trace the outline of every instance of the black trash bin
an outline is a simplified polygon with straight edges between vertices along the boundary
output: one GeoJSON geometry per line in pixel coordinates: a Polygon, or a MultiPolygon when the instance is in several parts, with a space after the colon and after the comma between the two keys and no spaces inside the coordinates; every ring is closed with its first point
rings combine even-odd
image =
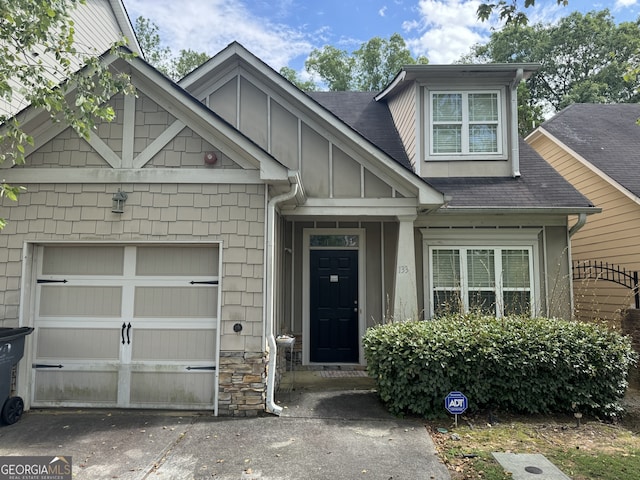
{"type": "Polygon", "coordinates": [[[19,362],[23,355],[24,351],[25,337],[33,332],[33,328],[27,327],[20,327],[18,328],[0,328],[0,404],[3,408],[0,412],[0,420],[9,425],[16,423],[22,415],[24,408],[24,401],[18,396],[11,397],[11,384],[13,368],[19,362]]]}

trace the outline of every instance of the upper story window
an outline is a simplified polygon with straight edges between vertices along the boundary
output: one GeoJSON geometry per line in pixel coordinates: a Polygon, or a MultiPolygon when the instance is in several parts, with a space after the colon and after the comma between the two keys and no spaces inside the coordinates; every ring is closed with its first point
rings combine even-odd
{"type": "Polygon", "coordinates": [[[430,129],[430,156],[450,158],[471,155],[482,158],[489,157],[494,157],[503,153],[503,108],[500,90],[484,90],[482,91],[431,91],[429,95],[430,129]]]}

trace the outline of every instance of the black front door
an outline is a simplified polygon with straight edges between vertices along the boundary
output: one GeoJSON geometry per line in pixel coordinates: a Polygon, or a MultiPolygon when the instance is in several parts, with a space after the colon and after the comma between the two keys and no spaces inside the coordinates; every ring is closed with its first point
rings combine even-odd
{"type": "Polygon", "coordinates": [[[358,250],[310,250],[310,361],[322,363],[357,363],[359,359],[358,316],[358,250]]]}

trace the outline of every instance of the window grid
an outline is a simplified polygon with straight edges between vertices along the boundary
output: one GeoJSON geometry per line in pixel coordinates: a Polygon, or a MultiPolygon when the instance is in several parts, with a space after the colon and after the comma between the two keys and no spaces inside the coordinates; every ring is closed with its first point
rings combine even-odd
{"type": "Polygon", "coordinates": [[[430,150],[432,155],[455,154],[501,154],[501,115],[500,110],[501,102],[498,90],[489,92],[431,92],[430,150]]]}
{"type": "Polygon", "coordinates": [[[533,301],[532,297],[533,287],[531,283],[533,268],[532,248],[528,247],[496,247],[492,248],[480,247],[433,247],[430,254],[431,269],[431,294],[432,316],[438,316],[448,312],[478,310],[484,313],[501,317],[508,314],[531,315],[533,310],[533,301]],[[447,255],[452,258],[457,258],[458,262],[451,261],[452,270],[459,269],[448,273],[448,277],[454,278],[458,281],[456,285],[438,283],[443,276],[439,273],[435,274],[435,268],[442,269],[443,259],[447,255]]]}

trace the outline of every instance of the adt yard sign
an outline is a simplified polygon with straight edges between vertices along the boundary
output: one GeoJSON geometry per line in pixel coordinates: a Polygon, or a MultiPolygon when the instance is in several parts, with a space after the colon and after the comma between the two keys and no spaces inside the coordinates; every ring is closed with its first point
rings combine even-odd
{"type": "Polygon", "coordinates": [[[449,413],[456,415],[461,414],[465,412],[468,406],[468,400],[466,396],[460,392],[454,391],[448,394],[445,399],[445,407],[449,413]]]}

